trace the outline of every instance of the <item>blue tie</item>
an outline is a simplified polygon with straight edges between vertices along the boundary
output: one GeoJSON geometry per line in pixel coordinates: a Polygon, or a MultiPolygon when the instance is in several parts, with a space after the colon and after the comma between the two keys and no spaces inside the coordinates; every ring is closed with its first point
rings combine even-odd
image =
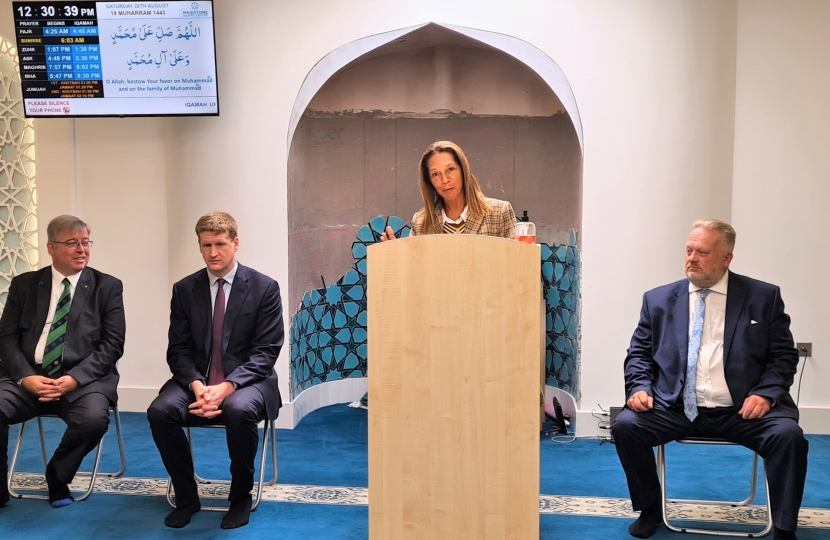
{"type": "Polygon", "coordinates": [[[700,299],[696,308],[694,316],[692,330],[689,337],[688,352],[688,359],[686,371],[686,379],[683,392],[684,410],[685,414],[690,421],[694,421],[698,414],[698,410],[696,402],[696,377],[698,360],[705,313],[705,299],[712,290],[706,289],[700,289],[700,299]]]}

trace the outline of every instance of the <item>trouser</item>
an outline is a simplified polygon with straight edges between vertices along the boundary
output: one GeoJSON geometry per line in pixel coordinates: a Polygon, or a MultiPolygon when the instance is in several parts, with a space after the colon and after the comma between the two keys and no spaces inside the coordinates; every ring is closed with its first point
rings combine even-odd
{"type": "Polygon", "coordinates": [[[188,408],[196,399],[192,391],[171,380],[163,386],[158,396],[148,408],[148,418],[152,434],[166,469],[172,481],[176,496],[177,506],[181,507],[198,500],[197,486],[194,476],[194,466],[189,444],[182,427],[217,424],[225,426],[230,461],[231,487],[228,500],[233,503],[248,495],[253,487],[254,464],[259,440],[258,423],[265,417],[265,406],[263,397],[257,389],[252,387],[239,388],[229,395],[221,407],[222,413],[213,419],[207,419],[190,414],[188,408]]]}
{"type": "Polygon", "coordinates": [[[71,401],[63,397],[59,400],[50,402],[39,402],[37,397],[19,385],[9,380],[2,380],[0,384],[0,470],[3,481],[0,491],[0,500],[8,500],[7,482],[8,468],[8,448],[9,426],[29,420],[39,415],[52,414],[59,416],[67,424],[67,428],[49,463],[49,468],[54,471],[55,479],[62,483],[69,484],[73,479],[85,456],[96,447],[108,429],[110,401],[102,394],[95,392],[82,395],[71,401]]]}
{"type": "Polygon", "coordinates": [[[768,414],[761,419],[745,420],[739,416],[736,407],[698,408],[699,416],[691,423],[681,408],[653,409],[647,412],[637,413],[627,408],[619,414],[612,429],[615,445],[626,476],[634,511],[640,511],[662,500],[653,447],[684,437],[718,437],[749,448],[762,457],[769,487],[770,502],[774,525],[782,530],[795,531],[806,478],[808,443],[795,419],[768,414]]]}

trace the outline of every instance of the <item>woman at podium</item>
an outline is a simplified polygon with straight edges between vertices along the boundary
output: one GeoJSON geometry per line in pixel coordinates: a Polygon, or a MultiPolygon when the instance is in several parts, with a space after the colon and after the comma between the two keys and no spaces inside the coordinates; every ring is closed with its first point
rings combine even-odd
{"type": "MultiPolygon", "coordinates": [[[[473,234],[515,238],[516,217],[510,202],[485,197],[475,177],[471,172],[468,160],[459,146],[449,141],[438,141],[428,147],[420,160],[419,173],[419,185],[425,206],[413,216],[410,236],[429,234],[473,234]]],[[[395,238],[392,228],[388,227],[379,240],[384,241],[395,238]]]]}

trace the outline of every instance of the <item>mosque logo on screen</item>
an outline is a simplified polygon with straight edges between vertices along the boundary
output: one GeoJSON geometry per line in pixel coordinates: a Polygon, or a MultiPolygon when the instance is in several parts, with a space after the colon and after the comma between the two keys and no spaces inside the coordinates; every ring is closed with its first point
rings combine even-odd
{"type": "Polygon", "coordinates": [[[199,10],[200,6],[199,2],[191,2],[191,11],[183,11],[182,14],[185,17],[208,17],[210,13],[206,10],[199,10]]]}

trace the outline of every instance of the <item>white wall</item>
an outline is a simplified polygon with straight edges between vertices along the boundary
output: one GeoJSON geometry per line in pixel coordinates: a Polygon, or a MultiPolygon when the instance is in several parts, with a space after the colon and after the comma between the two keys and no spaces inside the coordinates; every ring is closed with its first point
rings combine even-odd
{"type": "MultiPolygon", "coordinates": [[[[731,2],[594,2],[577,11],[573,2],[563,41],[548,52],[562,67],[571,82],[581,113],[586,138],[583,185],[583,281],[580,408],[584,413],[599,405],[605,408],[624,404],[623,359],[638,318],[643,291],[683,277],[683,247],[690,223],[702,216],[729,219],[733,119],[735,27],[736,5],[731,2]]],[[[587,414],[581,414],[578,423],[579,433],[595,432],[596,421],[587,414]]]]}
{"type": "MultiPolygon", "coordinates": [[[[118,277],[124,282],[124,297],[127,327],[125,353],[118,367],[122,376],[120,403],[125,410],[145,409],[160,387],[169,377],[165,364],[166,339],[170,291],[168,280],[168,237],[165,163],[162,158],[165,150],[164,120],[156,118],[135,118],[129,119],[106,118],[75,120],[77,188],[77,214],[91,225],[95,244],[90,263],[94,267],[118,277]],[[138,395],[126,388],[149,389],[138,395]]],[[[190,248],[198,252],[194,241],[190,248]]]]}
{"type": "MultiPolygon", "coordinates": [[[[93,264],[125,280],[128,321],[127,352],[122,362],[122,396],[149,396],[168,375],[163,355],[170,283],[202,266],[191,230],[198,215],[220,207],[234,214],[240,225],[240,260],[287,284],[286,137],[292,106],[305,76],[318,60],[345,43],[381,32],[436,21],[516,36],[539,48],[561,66],[575,94],[584,129],[582,409],[623,404],[622,362],[645,290],[682,277],[682,248],[690,222],[701,216],[734,219],[740,237],[735,268],[782,285],[798,339],[815,341],[817,353],[827,348],[819,332],[826,315],[824,297],[809,286],[824,270],[827,187],[827,144],[827,75],[821,52],[828,44],[818,25],[828,17],[822,2],[748,2],[709,0],[586,0],[578,2],[520,0],[508,7],[502,2],[424,0],[420,2],[372,0],[286,2],[217,0],[220,118],[91,120],[75,121],[75,144],[72,150],[68,120],[38,120],[38,163],[42,224],[58,211],[71,211],[69,168],[75,161],[77,210],[96,230],[93,264]]],[[[822,392],[818,361],[802,393],[802,403],[830,409],[830,396],[822,392]]],[[[11,38],[11,1],[0,0],[0,32],[11,38]]],[[[287,395],[288,347],[277,363],[282,392],[287,395]]],[[[287,317],[299,298],[284,298],[287,317]]],[[[580,422],[581,433],[593,426],[580,422]]]]}
{"type": "MultiPolygon", "coordinates": [[[[734,264],[736,270],[780,286],[787,311],[792,318],[792,328],[796,341],[813,342],[813,358],[807,360],[800,400],[803,427],[809,431],[828,431],[827,408],[830,404],[826,385],[830,379],[830,338],[826,330],[830,319],[830,292],[827,283],[830,258],[830,73],[827,66],[830,61],[830,3],[821,1],[801,2],[795,6],[785,2],[761,1],[741,1],[738,30],[736,133],[733,190],[733,221],[738,233],[734,264]]],[[[797,380],[792,390],[795,398],[798,386],[797,380]]]]}

